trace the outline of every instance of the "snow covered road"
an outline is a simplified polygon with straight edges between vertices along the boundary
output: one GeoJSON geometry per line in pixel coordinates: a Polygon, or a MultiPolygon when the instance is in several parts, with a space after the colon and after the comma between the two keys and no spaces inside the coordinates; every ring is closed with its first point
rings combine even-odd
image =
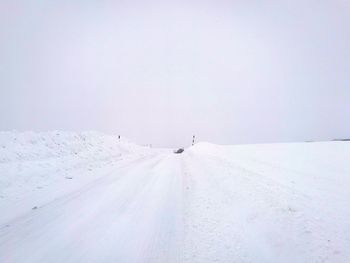
{"type": "Polygon", "coordinates": [[[168,151],[151,151],[139,157],[122,160],[112,157],[99,170],[100,162],[93,165],[94,179],[81,182],[78,173],[88,173],[79,167],[69,173],[77,175],[72,179],[63,181],[60,195],[56,183],[46,185],[47,191],[41,188],[42,203],[36,191],[15,199],[7,198],[6,194],[16,191],[3,191],[0,207],[8,215],[0,215],[0,262],[10,263],[25,262],[198,262],[350,262],[350,209],[348,203],[350,199],[349,189],[350,181],[350,144],[343,142],[314,143],[232,146],[221,146],[202,143],[188,149],[182,154],[176,155],[168,151]],[[30,195],[35,195],[36,208],[28,207],[21,212],[11,212],[10,205],[29,199],[30,195]],[[68,191],[66,187],[75,180],[78,184],[68,191]],[[50,189],[55,190],[55,199],[47,194],[50,189]]]}
{"type": "Polygon", "coordinates": [[[40,207],[8,223],[1,229],[0,244],[1,262],[146,262],[174,262],[181,251],[177,251],[182,232],[182,212],[181,176],[178,163],[179,157],[172,155],[159,155],[122,168],[97,180],[79,190],[40,207]]]}

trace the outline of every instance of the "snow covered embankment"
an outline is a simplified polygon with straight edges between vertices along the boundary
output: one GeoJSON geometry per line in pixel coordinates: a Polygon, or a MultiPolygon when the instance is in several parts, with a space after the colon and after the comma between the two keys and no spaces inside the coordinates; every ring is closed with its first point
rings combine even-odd
{"type": "Polygon", "coordinates": [[[61,195],[79,188],[83,185],[107,174],[116,165],[137,159],[149,154],[149,149],[132,143],[124,139],[118,140],[118,136],[113,136],[95,132],[55,132],[0,132],[0,223],[5,222],[27,210],[51,200],[61,195]]]}

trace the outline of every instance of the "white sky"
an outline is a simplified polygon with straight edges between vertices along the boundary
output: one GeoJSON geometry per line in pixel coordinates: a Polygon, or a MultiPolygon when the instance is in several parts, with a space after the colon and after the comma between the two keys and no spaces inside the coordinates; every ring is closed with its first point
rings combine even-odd
{"type": "Polygon", "coordinates": [[[0,0],[0,130],[96,130],[124,135],[140,143],[146,143],[158,146],[187,146],[191,141],[192,134],[196,134],[199,140],[228,144],[241,143],[323,140],[350,136],[350,0],[336,0],[252,1],[246,0],[226,1],[75,1],[19,1],[0,0]]]}

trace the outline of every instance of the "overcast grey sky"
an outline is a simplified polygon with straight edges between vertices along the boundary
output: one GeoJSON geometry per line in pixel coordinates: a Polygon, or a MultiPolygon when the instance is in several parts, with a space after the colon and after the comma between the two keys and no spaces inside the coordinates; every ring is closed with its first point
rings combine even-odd
{"type": "Polygon", "coordinates": [[[30,1],[0,0],[0,130],[96,130],[124,135],[140,143],[151,143],[158,146],[185,146],[190,144],[192,134],[196,134],[200,140],[226,144],[314,140],[323,140],[350,136],[350,0],[337,0],[251,1],[247,0],[225,1],[85,1],[30,1]]]}

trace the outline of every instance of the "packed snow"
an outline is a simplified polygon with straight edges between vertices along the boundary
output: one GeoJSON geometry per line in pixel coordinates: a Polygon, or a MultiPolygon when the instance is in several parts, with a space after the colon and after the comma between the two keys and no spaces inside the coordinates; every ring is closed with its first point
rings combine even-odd
{"type": "Polygon", "coordinates": [[[0,262],[154,262],[350,262],[350,190],[350,141],[223,146],[206,143],[199,143],[180,154],[174,154],[172,150],[156,149],[139,146],[123,138],[94,132],[37,132],[0,132],[0,262]]]}

